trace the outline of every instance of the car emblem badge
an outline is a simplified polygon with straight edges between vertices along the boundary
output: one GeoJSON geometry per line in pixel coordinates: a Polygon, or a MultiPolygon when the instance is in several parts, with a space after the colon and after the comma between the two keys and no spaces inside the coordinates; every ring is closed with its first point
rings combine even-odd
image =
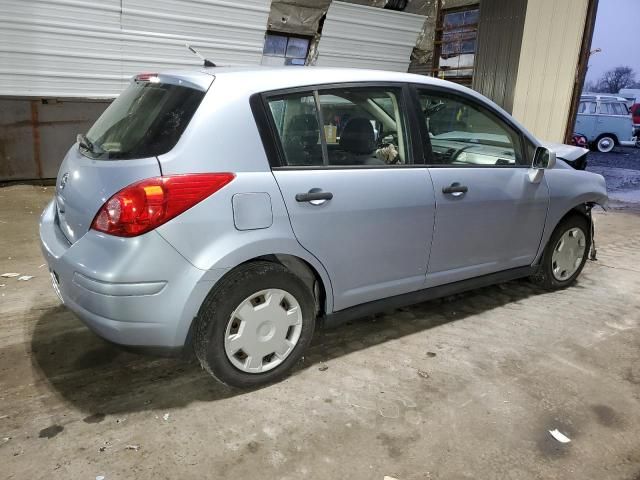
{"type": "Polygon", "coordinates": [[[64,173],[61,179],[60,186],[60,190],[63,190],[65,187],[69,178],[69,173],[67,172],[65,173],[64,173]]]}

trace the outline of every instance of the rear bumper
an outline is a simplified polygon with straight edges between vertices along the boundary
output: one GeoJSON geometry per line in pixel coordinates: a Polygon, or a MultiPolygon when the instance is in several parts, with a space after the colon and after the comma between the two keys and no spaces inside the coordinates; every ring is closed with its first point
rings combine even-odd
{"type": "Polygon", "coordinates": [[[155,232],[132,238],[121,238],[90,231],[71,246],[57,225],[54,203],[50,202],[43,213],[40,222],[40,234],[42,251],[53,277],[54,287],[65,305],[98,335],[114,343],[130,346],[156,347],[176,349],[183,346],[192,321],[204,299],[214,284],[225,273],[226,269],[204,271],[193,266],[159,235],[155,232]]]}

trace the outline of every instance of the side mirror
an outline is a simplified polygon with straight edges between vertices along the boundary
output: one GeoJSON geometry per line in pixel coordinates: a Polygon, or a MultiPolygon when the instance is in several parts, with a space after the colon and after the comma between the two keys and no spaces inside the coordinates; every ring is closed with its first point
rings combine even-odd
{"type": "Polygon", "coordinates": [[[554,151],[552,151],[545,147],[537,147],[533,161],[532,168],[535,169],[551,169],[555,167],[556,161],[556,155],[554,151]]]}

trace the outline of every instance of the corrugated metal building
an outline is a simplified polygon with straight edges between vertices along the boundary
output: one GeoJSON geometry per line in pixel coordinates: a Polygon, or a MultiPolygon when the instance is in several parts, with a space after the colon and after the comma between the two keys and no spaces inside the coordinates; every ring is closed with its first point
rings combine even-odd
{"type": "Polygon", "coordinates": [[[590,40],[588,27],[595,13],[595,0],[363,0],[244,0],[238,3],[227,0],[43,0],[0,0],[0,181],[53,178],[63,155],[78,133],[86,130],[135,73],[201,65],[201,61],[185,49],[187,43],[221,65],[258,64],[344,66],[405,71],[437,76],[467,84],[502,105],[541,138],[562,142],[571,119],[581,56],[590,40]]]}

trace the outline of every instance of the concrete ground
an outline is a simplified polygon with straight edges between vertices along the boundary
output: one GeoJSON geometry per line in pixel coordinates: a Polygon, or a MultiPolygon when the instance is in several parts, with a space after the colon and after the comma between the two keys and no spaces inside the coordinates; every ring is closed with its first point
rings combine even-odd
{"type": "Polygon", "coordinates": [[[589,152],[588,157],[588,163],[587,170],[603,175],[606,179],[610,200],[615,204],[622,203],[622,205],[615,205],[622,207],[630,203],[640,204],[640,149],[628,147],[616,147],[612,153],[589,152]]]}
{"type": "Polygon", "coordinates": [[[212,381],[198,365],[124,352],[94,336],[54,297],[37,243],[37,218],[52,193],[52,188],[17,186],[0,189],[0,273],[13,272],[35,276],[29,282],[0,278],[0,349],[0,477],[8,479],[236,479],[259,478],[298,479],[383,479],[385,475],[402,480],[451,479],[640,479],[640,210],[629,207],[596,214],[599,261],[589,262],[577,285],[567,290],[550,293],[539,291],[526,281],[516,281],[366,319],[318,335],[309,353],[287,381],[251,392],[231,390],[212,381]],[[572,440],[562,445],[548,433],[556,428],[572,440]]]}

